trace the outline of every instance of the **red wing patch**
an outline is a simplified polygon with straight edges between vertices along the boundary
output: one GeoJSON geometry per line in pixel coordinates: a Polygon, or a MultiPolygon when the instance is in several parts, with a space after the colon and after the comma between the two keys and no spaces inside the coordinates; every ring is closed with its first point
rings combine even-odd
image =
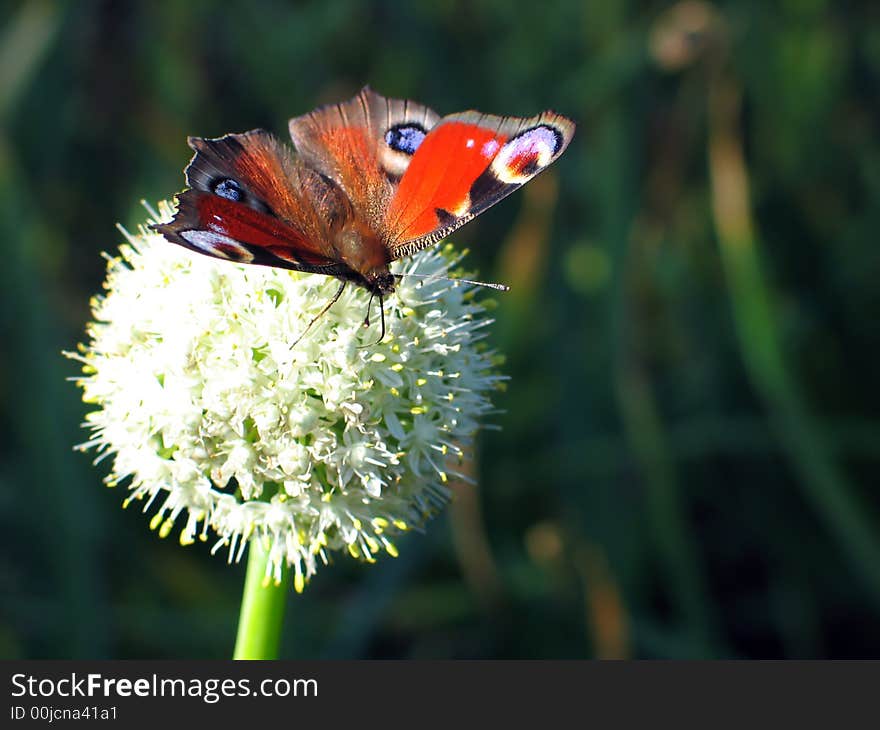
{"type": "Polygon", "coordinates": [[[442,122],[429,133],[414,154],[387,211],[386,224],[389,235],[393,240],[406,241],[426,235],[440,227],[442,223],[437,211],[445,211],[454,216],[463,216],[471,209],[470,191],[473,184],[489,166],[507,139],[495,130],[459,121],[442,122]]]}
{"type": "Polygon", "coordinates": [[[333,266],[336,262],[328,258],[302,234],[276,217],[256,210],[246,205],[217,196],[190,190],[178,196],[178,210],[172,222],[154,227],[175,242],[200,253],[234,261],[307,269],[333,266]]]}

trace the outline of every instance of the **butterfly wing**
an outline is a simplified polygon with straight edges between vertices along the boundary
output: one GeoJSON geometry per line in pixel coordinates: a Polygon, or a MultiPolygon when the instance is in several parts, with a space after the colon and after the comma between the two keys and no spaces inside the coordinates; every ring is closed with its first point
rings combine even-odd
{"type": "Polygon", "coordinates": [[[433,244],[534,177],[561,155],[574,134],[574,122],[550,111],[531,118],[501,117],[470,111],[441,118],[429,108],[410,101],[385,98],[366,87],[358,95],[344,103],[325,106],[290,121],[290,134],[299,155],[295,158],[276,138],[261,130],[211,140],[192,138],[188,141],[196,153],[185,172],[190,189],[178,196],[178,210],[171,223],[154,226],[171,241],[203,253],[232,260],[338,275],[352,274],[349,264],[362,276],[386,263],[433,244]],[[361,246],[352,249],[361,263],[353,263],[336,248],[343,228],[359,231],[361,246]]]}
{"type": "Polygon", "coordinates": [[[177,211],[171,222],[153,227],[171,241],[195,251],[227,260],[333,274],[340,268],[329,245],[328,225],[350,213],[348,201],[338,187],[312,170],[297,163],[284,145],[266,131],[255,130],[242,134],[234,134],[215,139],[189,138],[189,143],[195,154],[185,171],[189,189],[177,196],[177,211]]]}
{"type": "Polygon", "coordinates": [[[365,86],[358,95],[345,102],[321,107],[310,113],[290,120],[289,131],[299,156],[305,165],[330,179],[344,191],[360,219],[370,223],[378,230],[398,182],[404,174],[415,151],[440,118],[436,112],[412,101],[385,98],[365,86]]]}
{"type": "Polygon", "coordinates": [[[392,259],[397,259],[437,242],[527,182],[559,157],[571,141],[575,127],[572,121],[549,110],[531,118],[502,117],[470,111],[446,116],[432,128],[415,151],[388,204],[381,227],[392,259]]]}

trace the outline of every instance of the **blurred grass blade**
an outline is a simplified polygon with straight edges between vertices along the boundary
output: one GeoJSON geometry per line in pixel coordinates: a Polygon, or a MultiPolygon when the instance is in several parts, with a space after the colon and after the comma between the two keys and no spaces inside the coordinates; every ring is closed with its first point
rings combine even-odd
{"type": "Polygon", "coordinates": [[[55,3],[33,1],[23,3],[18,13],[3,31],[0,37],[0,120],[5,122],[15,107],[15,103],[22,90],[27,87],[40,62],[48,51],[60,24],[61,16],[55,3]]]}
{"type": "Polygon", "coordinates": [[[762,274],[757,246],[759,239],[750,210],[748,177],[738,125],[741,95],[738,85],[732,79],[719,76],[712,82],[709,100],[710,107],[709,158],[713,210],[723,264],[732,303],[736,332],[749,376],[767,406],[771,420],[807,499],[841,546],[855,571],[861,576],[876,601],[880,604],[880,545],[875,528],[866,519],[856,500],[856,489],[832,460],[829,449],[802,398],[784,362],[780,337],[775,325],[770,294],[762,274]]]}

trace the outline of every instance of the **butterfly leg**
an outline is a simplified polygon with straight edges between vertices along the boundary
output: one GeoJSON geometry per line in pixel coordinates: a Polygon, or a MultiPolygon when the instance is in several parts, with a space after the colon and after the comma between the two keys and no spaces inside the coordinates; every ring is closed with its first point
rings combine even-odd
{"type": "Polygon", "coordinates": [[[371,293],[370,300],[369,298],[368,305],[366,315],[363,324],[364,329],[369,328],[370,324],[370,312],[373,300],[375,298],[375,294],[371,293]]]}
{"type": "Polygon", "coordinates": [[[339,288],[333,296],[317,315],[311,320],[296,340],[291,344],[290,349],[292,349],[300,342],[310,329],[332,306],[341,296],[346,286],[347,281],[342,280],[339,288]]]}
{"type": "Polygon", "coordinates": [[[378,296],[380,307],[380,323],[381,321],[380,337],[374,342],[368,345],[362,345],[358,347],[360,349],[377,345],[384,339],[386,332],[386,328],[384,312],[384,299],[382,294],[372,295],[368,304],[367,314],[364,321],[364,327],[369,327],[370,323],[369,314],[371,305],[374,297],[378,296]]]}

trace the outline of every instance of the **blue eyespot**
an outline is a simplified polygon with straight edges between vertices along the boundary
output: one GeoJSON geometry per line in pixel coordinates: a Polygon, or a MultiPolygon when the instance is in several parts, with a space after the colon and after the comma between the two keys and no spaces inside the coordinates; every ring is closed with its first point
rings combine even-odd
{"type": "Polygon", "coordinates": [[[213,192],[219,196],[235,202],[240,202],[245,198],[245,193],[240,184],[230,178],[222,178],[214,183],[213,188],[213,192]]]}
{"type": "Polygon", "coordinates": [[[393,126],[385,133],[385,141],[393,150],[410,155],[414,154],[416,150],[422,142],[426,135],[426,131],[421,125],[412,123],[406,123],[393,126]]]}

